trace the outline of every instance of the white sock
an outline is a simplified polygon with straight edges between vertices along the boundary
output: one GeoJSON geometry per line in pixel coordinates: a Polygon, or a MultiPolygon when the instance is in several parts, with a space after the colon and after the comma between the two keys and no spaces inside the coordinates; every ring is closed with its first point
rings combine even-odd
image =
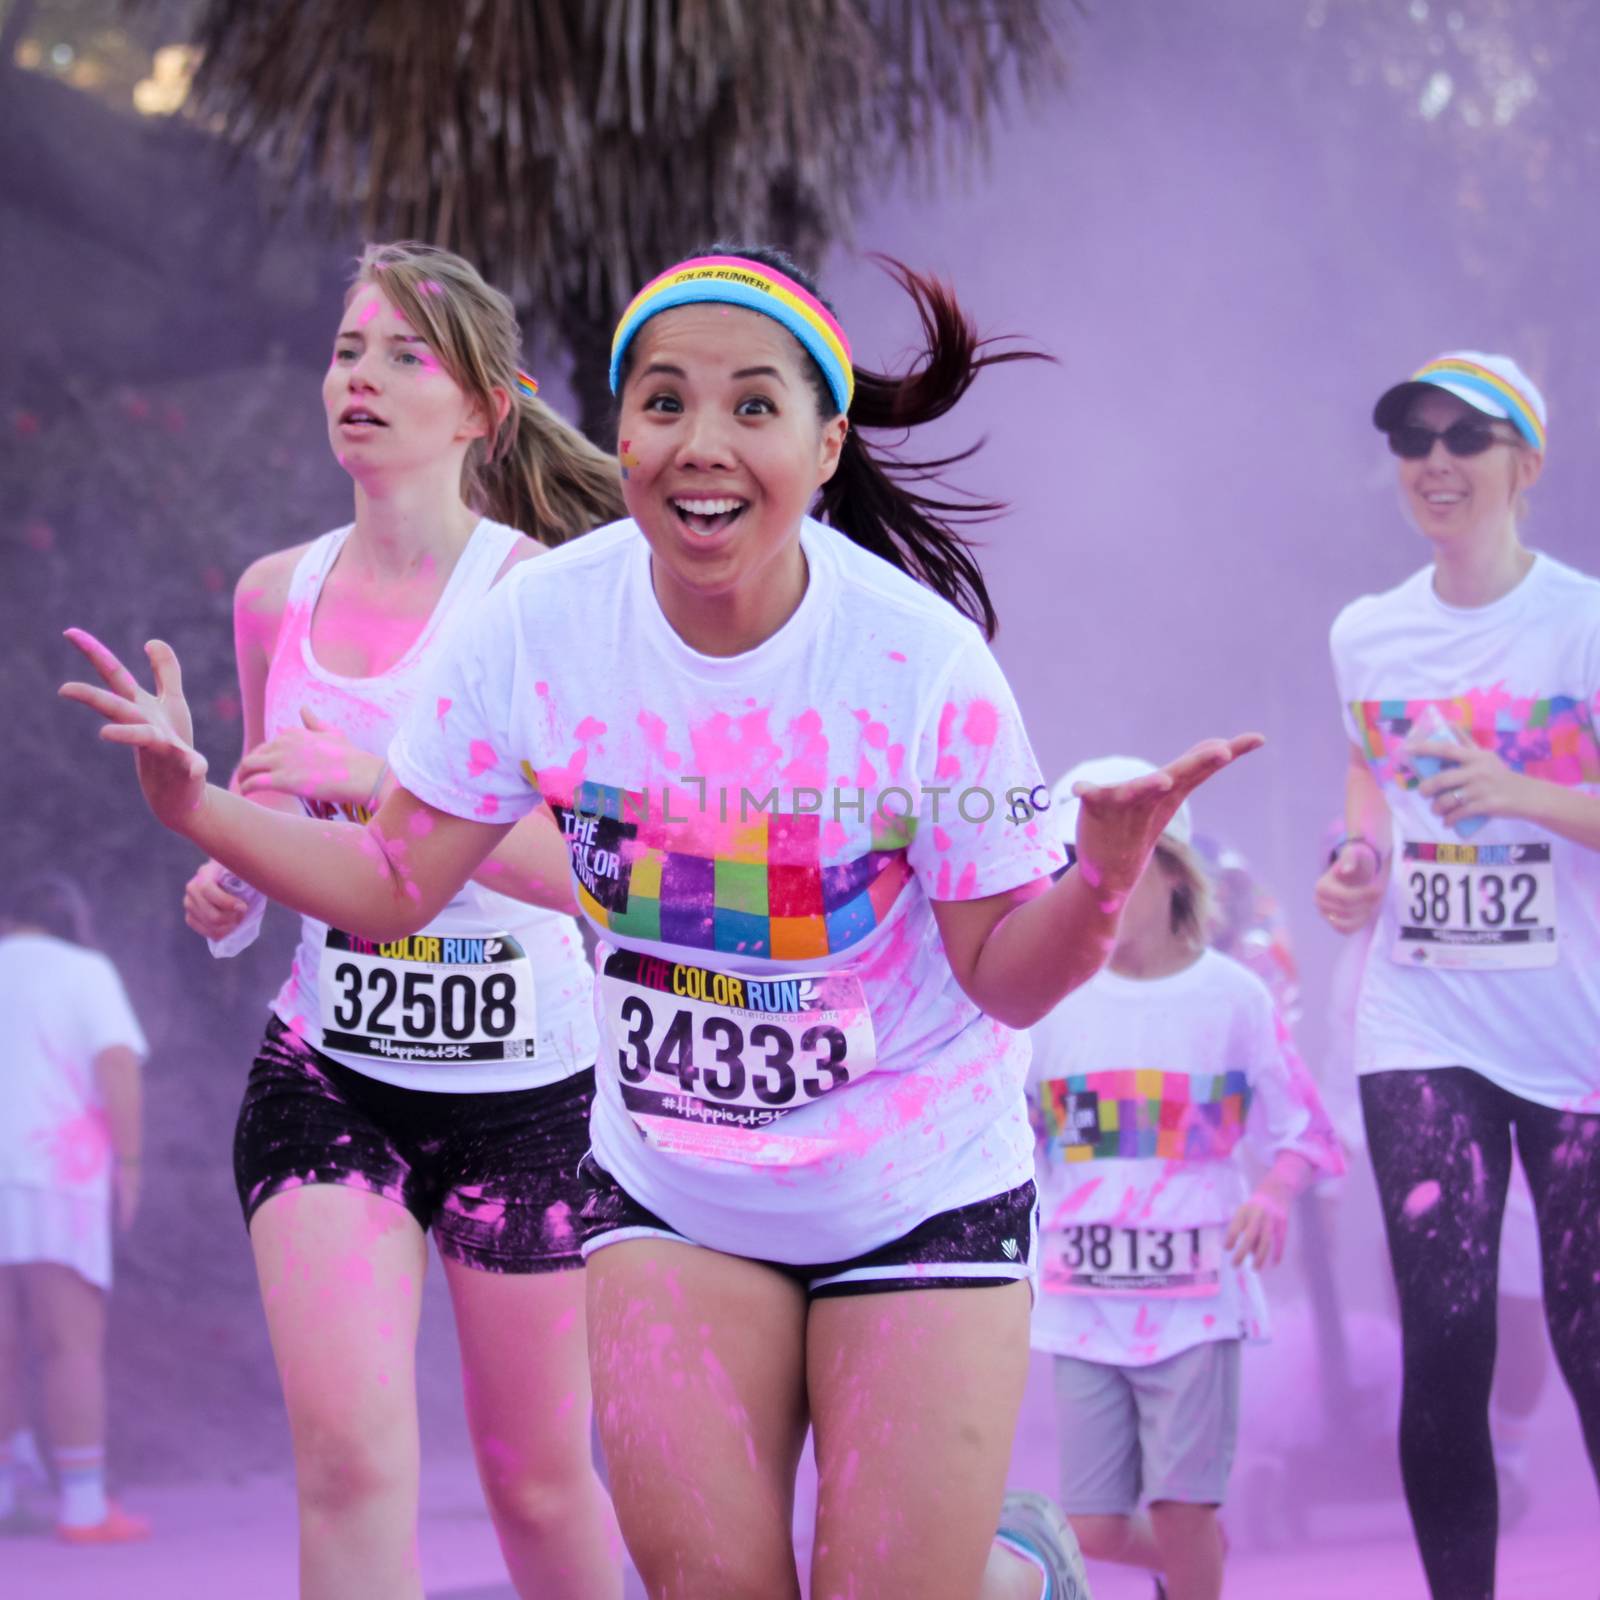
{"type": "Polygon", "coordinates": [[[60,1523],[67,1527],[89,1527],[105,1521],[109,1513],[105,1484],[105,1453],[101,1445],[57,1450],[53,1452],[60,1491],[60,1523]]]}
{"type": "Polygon", "coordinates": [[[1053,1586],[1049,1571],[1042,1557],[1029,1546],[1010,1533],[998,1533],[996,1537],[996,1542],[1009,1552],[1039,1570],[1043,1583],[1038,1600],[1053,1600],[1053,1586]]]}

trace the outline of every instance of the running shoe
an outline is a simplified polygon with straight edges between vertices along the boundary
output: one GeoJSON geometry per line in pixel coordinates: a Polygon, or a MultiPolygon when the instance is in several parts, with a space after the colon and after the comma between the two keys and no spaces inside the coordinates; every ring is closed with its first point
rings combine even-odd
{"type": "Polygon", "coordinates": [[[1032,1491],[1013,1490],[1005,1494],[999,1528],[1002,1537],[1025,1547],[1043,1562],[1050,1580],[1049,1600],[1090,1600],[1090,1592],[1082,1555],[1070,1524],[1066,1517],[1048,1497],[1032,1491]]]}
{"type": "Polygon", "coordinates": [[[150,1537],[151,1527],[147,1519],[127,1513],[114,1503],[109,1508],[106,1518],[98,1523],[81,1526],[56,1525],[57,1538],[72,1546],[96,1546],[138,1541],[150,1537]]]}

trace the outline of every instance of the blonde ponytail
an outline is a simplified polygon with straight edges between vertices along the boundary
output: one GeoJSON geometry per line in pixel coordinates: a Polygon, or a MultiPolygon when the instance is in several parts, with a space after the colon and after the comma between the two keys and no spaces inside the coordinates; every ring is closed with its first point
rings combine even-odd
{"type": "Polygon", "coordinates": [[[468,471],[477,477],[465,496],[491,517],[523,531],[549,547],[624,516],[617,458],[601,451],[539,399],[514,386],[512,411],[497,441],[499,452],[480,464],[469,454],[468,471]]]}

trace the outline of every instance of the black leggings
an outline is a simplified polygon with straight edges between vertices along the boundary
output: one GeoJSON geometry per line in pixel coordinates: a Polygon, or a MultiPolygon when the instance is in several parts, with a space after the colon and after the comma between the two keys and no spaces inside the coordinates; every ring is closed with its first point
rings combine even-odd
{"type": "Polygon", "coordinates": [[[1400,1456],[1407,1500],[1433,1600],[1492,1600],[1499,1499],[1488,1419],[1496,1346],[1498,1250],[1514,1133],[1538,1219],[1547,1321],[1556,1357],[1575,1400],[1590,1461],[1600,1472],[1600,1114],[1552,1110],[1509,1094],[1471,1069],[1443,1068],[1378,1072],[1360,1079],[1363,1116],[1380,1196],[1399,1301],[1403,1355],[1400,1456]]]}

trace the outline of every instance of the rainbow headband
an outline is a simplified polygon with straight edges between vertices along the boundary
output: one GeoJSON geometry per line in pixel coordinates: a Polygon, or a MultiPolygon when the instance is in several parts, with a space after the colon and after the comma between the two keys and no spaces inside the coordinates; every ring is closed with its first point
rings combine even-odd
{"type": "Polygon", "coordinates": [[[1442,358],[1428,363],[1412,375],[1413,382],[1435,383],[1446,378],[1451,385],[1482,395],[1503,407],[1514,426],[1537,451],[1544,452],[1546,448],[1546,432],[1534,410],[1516,388],[1488,368],[1459,358],[1442,358]]]}
{"type": "Polygon", "coordinates": [[[655,278],[636,294],[621,318],[613,339],[610,369],[611,393],[618,393],[624,354],[645,321],[665,310],[692,303],[727,303],[755,311],[777,320],[792,333],[820,367],[839,411],[847,413],[853,397],[854,375],[849,342],[837,320],[817,298],[797,282],[773,268],[740,257],[712,256],[689,259],[655,278]]]}

